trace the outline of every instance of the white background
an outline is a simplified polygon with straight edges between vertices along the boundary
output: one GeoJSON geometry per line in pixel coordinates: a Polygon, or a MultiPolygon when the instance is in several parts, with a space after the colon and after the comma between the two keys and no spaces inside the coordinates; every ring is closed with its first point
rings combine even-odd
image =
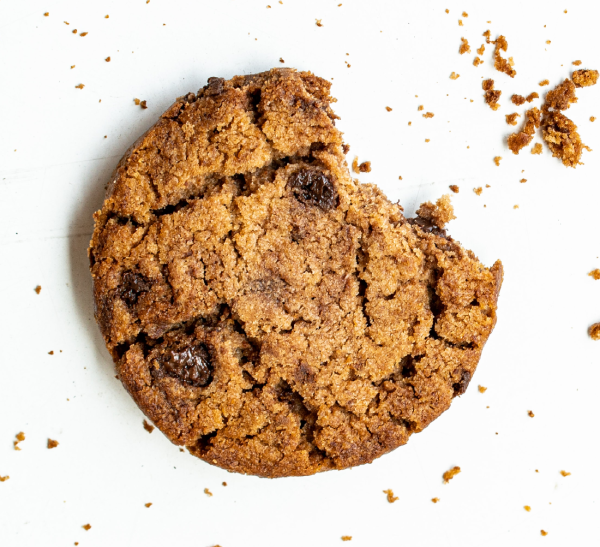
{"type": "Polygon", "coordinates": [[[600,344],[587,337],[588,326],[600,319],[600,283],[586,274],[600,265],[600,125],[599,86],[578,90],[579,102],[566,113],[578,124],[583,141],[595,149],[576,170],[563,167],[547,150],[535,157],[526,148],[516,157],[506,147],[505,114],[526,109],[509,104],[511,93],[530,94],[547,77],[553,86],[571,73],[573,60],[582,59],[584,67],[600,69],[597,25],[600,12],[598,1],[541,2],[298,0],[150,0],[1,0],[0,7],[0,474],[11,478],[0,484],[0,545],[7,546],[191,545],[200,547],[341,546],[341,535],[354,536],[348,546],[417,546],[598,545],[600,344]],[[305,478],[267,480],[227,473],[181,452],[156,430],[150,436],[142,427],[143,416],[118,382],[94,320],[86,251],[92,230],[92,213],[100,207],[109,175],[126,148],[157,119],[175,97],[204,86],[208,77],[253,73],[277,66],[292,66],[332,80],[339,126],[352,147],[348,159],[372,160],[373,172],[359,176],[362,182],[375,182],[411,216],[420,202],[448,193],[449,184],[460,185],[460,194],[451,196],[458,216],[449,231],[488,266],[501,257],[506,273],[499,304],[499,319],[468,392],[424,432],[372,465],[305,478]],[[485,45],[484,66],[471,65],[487,29],[507,37],[518,74],[514,80],[493,70],[490,45],[485,45]],[[503,93],[496,113],[482,102],[481,78],[493,77],[503,93]],[[449,485],[442,484],[442,473],[455,464],[463,470],[449,485]],[[468,38],[473,53],[459,56],[460,36],[468,38]],[[20,430],[27,436],[18,453],[11,442],[20,430]],[[382,490],[392,488],[400,500],[389,505],[382,490]],[[148,110],[134,106],[133,98],[147,99],[148,110]],[[48,437],[61,442],[55,450],[45,448],[48,437]],[[423,119],[419,104],[436,117],[423,119]],[[493,156],[504,157],[498,168],[493,156]],[[472,190],[484,186],[481,197],[472,190]]]}

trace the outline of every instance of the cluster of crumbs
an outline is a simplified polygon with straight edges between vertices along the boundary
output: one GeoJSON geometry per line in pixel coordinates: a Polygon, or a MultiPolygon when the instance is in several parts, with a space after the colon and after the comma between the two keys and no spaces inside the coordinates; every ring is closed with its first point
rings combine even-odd
{"type": "MultiPolygon", "coordinates": [[[[497,71],[502,72],[508,75],[512,78],[516,75],[516,71],[512,66],[512,58],[504,59],[501,55],[501,51],[507,52],[508,44],[506,38],[501,34],[493,43],[495,44],[494,57],[494,66],[497,71]]],[[[488,34],[483,34],[489,39],[489,31],[486,31],[488,34]]]]}
{"type": "Polygon", "coordinates": [[[470,53],[471,49],[466,38],[462,37],[461,38],[461,44],[459,48],[459,53],[462,55],[466,53],[470,53]]]}
{"type": "Polygon", "coordinates": [[[482,82],[482,87],[485,92],[484,97],[486,103],[491,109],[495,111],[500,108],[498,101],[502,93],[502,91],[494,89],[494,79],[487,79],[482,82]]]}
{"type": "Polygon", "coordinates": [[[595,70],[578,70],[572,73],[572,79],[576,87],[580,88],[590,86],[596,84],[599,76],[599,72],[595,70]]]}
{"type": "Polygon", "coordinates": [[[509,149],[515,154],[518,155],[520,150],[526,146],[529,145],[532,140],[536,129],[540,127],[540,121],[541,115],[540,111],[536,106],[525,113],[527,120],[522,131],[510,135],[507,140],[509,149]]]}
{"type": "Polygon", "coordinates": [[[392,489],[382,491],[387,495],[387,500],[389,503],[393,503],[399,499],[398,497],[395,497],[392,489]]]}
{"type": "Polygon", "coordinates": [[[457,466],[454,466],[454,467],[443,473],[443,480],[444,484],[446,484],[458,474],[461,472],[461,468],[457,466]]]}
{"type": "Polygon", "coordinates": [[[515,112],[515,113],[505,115],[506,119],[506,123],[513,126],[516,126],[518,122],[517,121],[517,117],[520,117],[520,114],[519,114],[515,112]]]}
{"type": "Polygon", "coordinates": [[[20,432],[16,435],[16,439],[18,440],[13,441],[14,449],[19,451],[22,449],[19,447],[19,443],[24,441],[25,440],[25,436],[24,432],[20,432]]]}
{"type": "Polygon", "coordinates": [[[355,157],[352,163],[352,168],[354,173],[358,174],[367,172],[371,172],[371,163],[370,161],[366,161],[359,164],[358,161],[358,157],[355,157]]]}

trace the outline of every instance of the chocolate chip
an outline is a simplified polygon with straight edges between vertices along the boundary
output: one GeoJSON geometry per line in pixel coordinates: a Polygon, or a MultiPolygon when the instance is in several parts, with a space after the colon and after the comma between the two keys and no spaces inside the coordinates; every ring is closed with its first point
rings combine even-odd
{"type": "Polygon", "coordinates": [[[224,84],[225,80],[222,78],[212,77],[208,79],[208,84],[205,88],[206,92],[206,95],[216,95],[221,94],[224,88],[224,84]]]}
{"type": "Polygon", "coordinates": [[[460,371],[460,378],[459,382],[453,384],[454,394],[453,396],[459,396],[465,393],[469,384],[471,380],[472,374],[465,370],[460,371]]]}
{"type": "Polygon", "coordinates": [[[204,387],[208,385],[212,379],[212,366],[208,350],[203,344],[198,346],[190,347],[180,351],[169,350],[161,360],[165,371],[171,377],[177,378],[186,383],[195,387],[204,387]]]}
{"type": "Polygon", "coordinates": [[[151,286],[150,282],[142,275],[137,273],[127,272],[122,276],[122,282],[121,297],[129,307],[134,306],[137,302],[139,295],[150,290],[151,286]]]}
{"type": "Polygon", "coordinates": [[[304,203],[317,206],[324,210],[328,210],[337,207],[338,201],[338,196],[334,186],[330,179],[325,176],[321,171],[314,169],[304,168],[295,173],[290,178],[289,183],[295,198],[304,203]]]}
{"type": "Polygon", "coordinates": [[[445,238],[448,237],[445,229],[440,228],[428,219],[424,219],[420,217],[408,219],[409,224],[419,226],[423,231],[434,234],[434,235],[445,238]]]}

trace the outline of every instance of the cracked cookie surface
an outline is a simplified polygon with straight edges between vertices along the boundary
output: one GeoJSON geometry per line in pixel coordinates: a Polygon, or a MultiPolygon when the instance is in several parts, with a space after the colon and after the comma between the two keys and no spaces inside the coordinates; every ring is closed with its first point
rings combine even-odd
{"type": "Polygon", "coordinates": [[[367,463],[404,443],[447,409],[454,397],[465,392],[496,320],[496,305],[503,274],[500,261],[488,269],[444,232],[444,226],[453,216],[448,197],[421,206],[415,219],[405,219],[401,206],[391,203],[376,186],[357,183],[350,177],[329,96],[330,83],[307,72],[273,68],[270,72],[225,80],[213,77],[200,92],[181,97],[124,156],[109,184],[103,208],[95,214],[96,225],[89,252],[93,279],[96,318],[123,384],[145,414],[174,442],[206,461],[232,471],[268,477],[303,475],[367,463]]]}

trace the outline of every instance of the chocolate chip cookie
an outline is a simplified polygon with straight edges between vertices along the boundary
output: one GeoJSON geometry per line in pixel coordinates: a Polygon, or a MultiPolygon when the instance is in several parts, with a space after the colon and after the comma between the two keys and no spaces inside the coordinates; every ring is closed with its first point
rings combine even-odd
{"type": "Polygon", "coordinates": [[[103,208],[95,214],[96,225],[89,252],[93,280],[96,318],[122,383],[148,418],[171,440],[207,462],[232,471],[270,477],[305,475],[367,463],[403,444],[448,408],[453,398],[465,392],[496,320],[496,304],[502,280],[501,262],[486,269],[475,256],[446,234],[445,225],[454,216],[448,197],[422,205],[416,218],[405,218],[401,206],[391,203],[377,187],[352,180],[343,152],[347,151],[331,108],[330,83],[310,73],[284,68],[226,80],[212,77],[200,92],[179,98],[125,154],[109,184],[103,208]]]}

